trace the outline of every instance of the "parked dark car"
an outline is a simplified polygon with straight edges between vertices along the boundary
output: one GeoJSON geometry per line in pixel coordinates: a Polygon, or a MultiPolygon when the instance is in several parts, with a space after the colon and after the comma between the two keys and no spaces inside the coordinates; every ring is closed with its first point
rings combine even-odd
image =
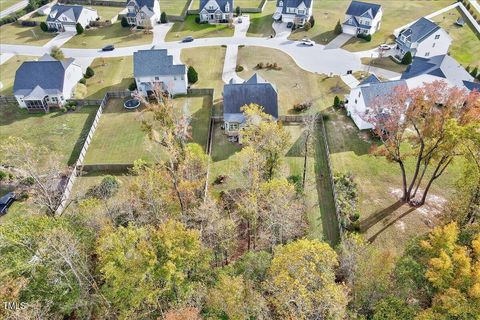
{"type": "Polygon", "coordinates": [[[0,216],[6,214],[7,212],[8,207],[12,204],[15,199],[15,194],[14,192],[10,192],[0,198],[0,216]]]}
{"type": "Polygon", "coordinates": [[[104,47],[103,46],[102,51],[113,51],[115,49],[114,45],[108,45],[104,47]]]}
{"type": "Polygon", "coordinates": [[[185,43],[194,41],[194,38],[192,36],[188,36],[186,37],[183,39],[181,39],[183,40],[181,41],[185,43]]]}
{"type": "Polygon", "coordinates": [[[288,22],[287,24],[287,28],[292,28],[293,26],[293,22],[288,22]]]}

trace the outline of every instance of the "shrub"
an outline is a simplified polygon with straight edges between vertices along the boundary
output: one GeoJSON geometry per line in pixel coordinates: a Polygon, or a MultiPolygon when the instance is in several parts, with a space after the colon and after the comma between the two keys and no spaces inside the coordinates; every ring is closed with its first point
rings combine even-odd
{"type": "Polygon", "coordinates": [[[292,175],[287,178],[288,182],[289,182],[295,186],[295,190],[297,194],[299,194],[303,193],[303,190],[302,179],[300,175],[292,175]]]}
{"type": "Polygon", "coordinates": [[[336,97],[335,95],[334,100],[333,106],[335,107],[339,107],[340,105],[340,99],[337,95],[336,97]]]}
{"type": "Polygon", "coordinates": [[[307,102],[298,103],[293,106],[294,111],[299,112],[305,111],[311,107],[312,103],[311,101],[305,101],[307,102]]]}
{"type": "Polygon", "coordinates": [[[403,57],[401,61],[401,64],[406,65],[410,65],[412,62],[412,55],[410,51],[407,51],[407,52],[403,57]]]}
{"type": "Polygon", "coordinates": [[[196,70],[191,66],[189,66],[188,69],[187,74],[188,82],[192,84],[196,83],[198,80],[198,74],[196,70]]]}
{"type": "Polygon", "coordinates": [[[263,62],[261,62],[256,65],[256,69],[263,69],[264,67],[264,66],[263,62]]]}
{"type": "Polygon", "coordinates": [[[66,107],[67,110],[70,111],[75,111],[76,109],[76,105],[72,104],[67,104],[66,107]]]}
{"type": "Polygon", "coordinates": [[[131,91],[133,91],[137,90],[137,86],[135,81],[134,81],[129,85],[128,89],[131,91]]]}
{"type": "Polygon", "coordinates": [[[1,170],[0,171],[0,181],[3,181],[7,179],[8,175],[7,173],[1,170]]]}
{"type": "Polygon", "coordinates": [[[236,15],[239,16],[242,14],[241,9],[238,5],[236,8],[236,15]]]}
{"type": "Polygon", "coordinates": [[[85,78],[81,78],[79,81],[79,83],[86,85],[86,79],[85,78]]]}
{"type": "Polygon", "coordinates": [[[470,65],[466,67],[466,70],[469,74],[471,71],[470,65]]]}
{"type": "Polygon", "coordinates": [[[370,36],[372,35],[366,34],[368,35],[362,34],[358,34],[357,37],[364,40],[368,42],[370,42],[372,37],[370,36]]]}
{"type": "Polygon", "coordinates": [[[217,185],[225,183],[228,178],[228,176],[224,175],[220,175],[216,177],[213,183],[215,185],[217,185]]]}
{"type": "Polygon", "coordinates": [[[60,108],[59,106],[59,110],[63,112],[67,112],[67,108],[65,106],[61,106],[60,108]]]}
{"type": "Polygon", "coordinates": [[[122,17],[121,22],[121,26],[125,28],[129,27],[130,26],[126,17],[122,17]]]}
{"type": "Polygon", "coordinates": [[[340,21],[341,20],[338,20],[334,30],[334,33],[338,35],[342,33],[343,32],[342,27],[340,21]]]}
{"type": "Polygon", "coordinates": [[[334,183],[336,192],[337,200],[337,204],[339,211],[340,217],[340,221],[341,225],[351,231],[359,231],[359,220],[360,216],[357,209],[358,199],[358,189],[356,184],[353,179],[353,175],[349,173],[336,173],[334,176],[334,183]]]}
{"type": "Polygon", "coordinates": [[[24,178],[21,182],[21,184],[25,185],[26,186],[32,186],[35,182],[34,178],[32,177],[28,177],[24,178]]]}
{"type": "Polygon", "coordinates": [[[311,26],[310,22],[306,22],[304,26],[304,30],[306,31],[310,30],[312,26],[311,26]]]}
{"type": "Polygon", "coordinates": [[[47,24],[45,23],[47,22],[41,22],[40,25],[41,30],[45,32],[47,32],[49,29],[47,24]]]}
{"type": "Polygon", "coordinates": [[[50,54],[52,57],[58,60],[62,60],[64,59],[64,55],[62,50],[59,47],[55,46],[53,47],[52,48],[50,54]]]}
{"type": "Polygon", "coordinates": [[[87,197],[93,197],[99,199],[107,199],[115,195],[118,191],[120,185],[118,181],[115,177],[108,175],[107,177],[106,175],[98,185],[94,186],[87,191],[87,197]]]}
{"type": "Polygon", "coordinates": [[[83,26],[79,23],[77,23],[76,26],[76,30],[77,34],[81,34],[85,31],[84,30],[83,26]]]}
{"type": "Polygon", "coordinates": [[[85,79],[86,77],[87,79],[92,77],[92,75],[93,77],[95,73],[94,71],[91,67],[87,67],[85,75],[85,79]]]}
{"type": "Polygon", "coordinates": [[[476,78],[478,74],[478,67],[476,67],[471,71],[470,75],[471,74],[473,78],[476,78]]]}
{"type": "Polygon", "coordinates": [[[309,20],[310,26],[313,28],[315,24],[315,20],[313,15],[312,15],[309,20]]]}
{"type": "Polygon", "coordinates": [[[242,72],[244,69],[245,68],[241,65],[237,65],[235,69],[236,72],[242,72]]]}
{"type": "Polygon", "coordinates": [[[166,12],[162,12],[160,18],[160,22],[163,24],[168,22],[168,20],[166,12]]]}
{"type": "Polygon", "coordinates": [[[477,80],[480,81],[480,72],[477,76],[477,80]]]}
{"type": "Polygon", "coordinates": [[[200,18],[198,15],[196,18],[195,16],[195,21],[198,25],[199,24],[201,23],[200,18]]]}

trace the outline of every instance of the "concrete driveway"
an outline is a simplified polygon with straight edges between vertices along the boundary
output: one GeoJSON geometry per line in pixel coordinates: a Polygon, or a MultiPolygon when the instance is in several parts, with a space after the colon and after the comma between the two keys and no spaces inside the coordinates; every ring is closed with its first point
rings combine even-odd
{"type": "Polygon", "coordinates": [[[238,76],[235,69],[236,69],[238,52],[238,46],[236,45],[228,45],[226,49],[226,53],[224,62],[224,66],[222,75],[222,79],[225,83],[229,83],[233,78],[234,83],[240,83],[244,82],[244,80],[238,76]]]}
{"type": "Polygon", "coordinates": [[[42,47],[47,48],[49,48],[50,49],[55,46],[60,47],[67,42],[74,36],[77,34],[76,31],[68,31],[64,32],[58,33],[58,35],[42,47]]]}
{"type": "Polygon", "coordinates": [[[240,18],[235,18],[234,21],[235,30],[234,33],[234,37],[246,37],[247,32],[250,24],[250,17],[247,15],[243,16],[241,16],[241,21],[243,22],[239,23],[238,20],[240,18]]]}
{"type": "Polygon", "coordinates": [[[272,23],[272,26],[275,31],[275,38],[280,39],[287,39],[289,35],[290,35],[292,31],[291,28],[287,28],[287,23],[281,22],[276,22],[276,21],[272,23]]]}
{"type": "Polygon", "coordinates": [[[173,25],[173,23],[168,23],[164,24],[156,24],[153,29],[153,39],[152,43],[155,45],[156,44],[160,44],[165,42],[165,39],[166,35],[170,29],[173,25]]]}
{"type": "Polygon", "coordinates": [[[325,46],[325,49],[334,49],[341,48],[346,42],[352,38],[352,36],[344,33],[342,33],[336,37],[325,46]]]}

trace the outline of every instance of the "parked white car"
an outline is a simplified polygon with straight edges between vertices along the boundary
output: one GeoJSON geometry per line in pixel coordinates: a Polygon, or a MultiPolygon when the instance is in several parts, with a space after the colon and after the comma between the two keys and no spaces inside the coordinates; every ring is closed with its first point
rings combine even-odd
{"type": "Polygon", "coordinates": [[[306,46],[314,46],[315,44],[315,42],[307,38],[305,38],[301,40],[302,44],[306,46]]]}
{"type": "Polygon", "coordinates": [[[382,44],[379,46],[379,50],[384,50],[386,51],[391,49],[391,46],[387,44],[382,44]]]}

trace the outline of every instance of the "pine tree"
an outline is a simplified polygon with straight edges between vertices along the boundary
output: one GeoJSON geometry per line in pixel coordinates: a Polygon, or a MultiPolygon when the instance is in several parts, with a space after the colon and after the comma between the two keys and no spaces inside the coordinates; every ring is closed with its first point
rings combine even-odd
{"type": "Polygon", "coordinates": [[[412,55],[410,51],[407,51],[407,52],[402,59],[401,63],[405,65],[410,65],[412,62],[412,55]]]}
{"type": "Polygon", "coordinates": [[[187,74],[188,82],[192,84],[196,83],[198,80],[198,74],[196,70],[191,66],[189,66],[188,69],[187,74]]]}

